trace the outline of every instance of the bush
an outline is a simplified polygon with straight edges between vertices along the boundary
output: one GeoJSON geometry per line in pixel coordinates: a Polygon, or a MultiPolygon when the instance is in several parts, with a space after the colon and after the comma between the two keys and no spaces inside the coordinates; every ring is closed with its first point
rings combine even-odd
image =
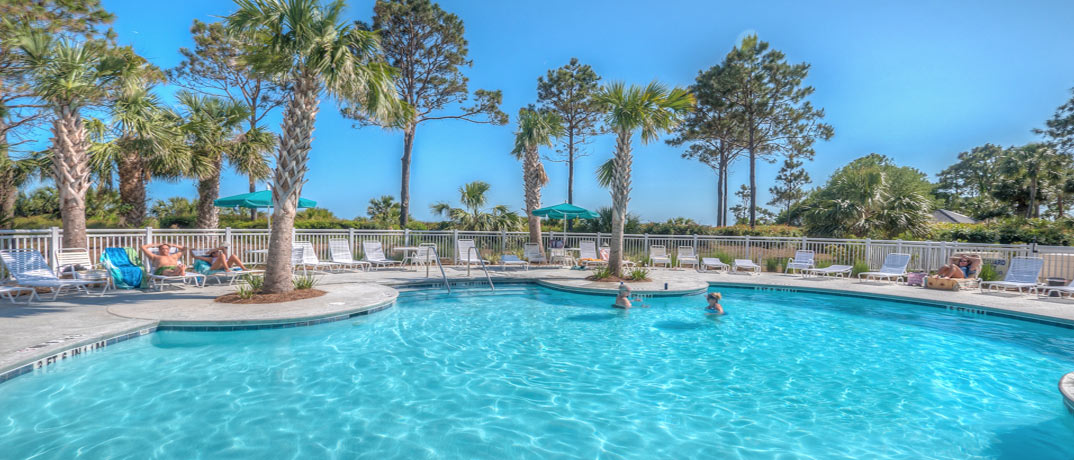
{"type": "Polygon", "coordinates": [[[254,292],[259,292],[263,289],[264,283],[264,275],[251,275],[247,274],[249,275],[244,275],[243,280],[248,286],[252,288],[254,292]]]}
{"type": "Polygon", "coordinates": [[[856,260],[853,264],[852,268],[851,277],[856,277],[860,273],[871,271],[869,265],[864,261],[860,260],[856,260]]]}
{"type": "Polygon", "coordinates": [[[977,277],[982,281],[996,281],[1000,280],[1000,277],[991,263],[986,262],[982,264],[980,272],[977,277]]]}
{"type": "Polygon", "coordinates": [[[598,267],[593,270],[593,274],[589,278],[593,280],[601,280],[606,279],[612,276],[612,270],[608,267],[598,267]]]}
{"type": "Polygon", "coordinates": [[[784,259],[780,257],[769,257],[764,259],[764,263],[765,271],[772,272],[781,272],[781,266],[784,261],[784,259]]]}
{"type": "Polygon", "coordinates": [[[318,283],[318,279],[313,275],[306,274],[308,275],[299,275],[294,277],[292,281],[293,285],[296,290],[311,289],[318,283]]]}
{"type": "Polygon", "coordinates": [[[239,285],[236,293],[240,299],[247,299],[252,298],[257,291],[248,285],[239,285]]]}
{"type": "Polygon", "coordinates": [[[636,281],[642,281],[646,280],[649,273],[647,269],[641,267],[637,267],[629,271],[627,275],[628,279],[636,281]]]}

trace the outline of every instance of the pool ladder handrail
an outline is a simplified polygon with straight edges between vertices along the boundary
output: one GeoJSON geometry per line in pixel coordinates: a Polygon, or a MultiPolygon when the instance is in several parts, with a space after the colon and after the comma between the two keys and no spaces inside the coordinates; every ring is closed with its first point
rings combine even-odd
{"type": "MultiPolygon", "coordinates": [[[[430,250],[440,270],[445,287],[450,295],[451,292],[450,283],[449,283],[439,257],[438,252],[435,246],[429,246],[429,250],[430,250]]],[[[426,277],[429,278],[429,265],[428,254],[427,252],[425,261],[426,271],[426,277]]]]}
{"type": "Polygon", "coordinates": [[[479,263],[481,266],[492,291],[495,291],[495,288],[488,271],[486,266],[475,244],[475,246],[468,247],[467,252],[467,271],[467,277],[470,277],[470,261],[473,259],[469,259],[471,249],[475,254],[479,263]]]}

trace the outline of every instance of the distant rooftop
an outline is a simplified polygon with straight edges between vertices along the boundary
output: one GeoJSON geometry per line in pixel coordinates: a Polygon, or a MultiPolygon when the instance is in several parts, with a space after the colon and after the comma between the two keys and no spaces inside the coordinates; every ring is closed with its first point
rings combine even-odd
{"type": "Polygon", "coordinates": [[[962,223],[969,224],[976,223],[976,220],[968,216],[950,210],[938,209],[932,213],[932,221],[940,223],[962,223]]]}

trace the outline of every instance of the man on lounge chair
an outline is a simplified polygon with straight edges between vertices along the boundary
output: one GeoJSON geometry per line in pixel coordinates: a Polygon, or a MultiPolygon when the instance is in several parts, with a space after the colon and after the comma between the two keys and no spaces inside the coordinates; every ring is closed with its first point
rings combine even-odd
{"type": "Polygon", "coordinates": [[[184,276],[186,273],[186,266],[179,260],[181,255],[187,248],[177,245],[171,245],[163,243],[156,246],[158,251],[157,255],[148,250],[155,245],[148,244],[142,245],[141,249],[144,255],[148,257],[155,269],[153,274],[167,276],[184,276]],[[174,254],[170,253],[173,247],[179,250],[174,254]]]}

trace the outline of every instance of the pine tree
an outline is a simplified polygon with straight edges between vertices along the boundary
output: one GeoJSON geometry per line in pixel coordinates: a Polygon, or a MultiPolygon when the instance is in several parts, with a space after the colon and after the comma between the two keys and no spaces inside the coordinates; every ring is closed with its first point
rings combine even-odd
{"type": "Polygon", "coordinates": [[[809,174],[802,168],[803,163],[794,153],[786,156],[782,165],[775,179],[777,183],[769,189],[772,199],[766,204],[780,208],[781,212],[786,212],[789,208],[802,200],[806,194],[804,187],[812,182],[809,174]]]}

